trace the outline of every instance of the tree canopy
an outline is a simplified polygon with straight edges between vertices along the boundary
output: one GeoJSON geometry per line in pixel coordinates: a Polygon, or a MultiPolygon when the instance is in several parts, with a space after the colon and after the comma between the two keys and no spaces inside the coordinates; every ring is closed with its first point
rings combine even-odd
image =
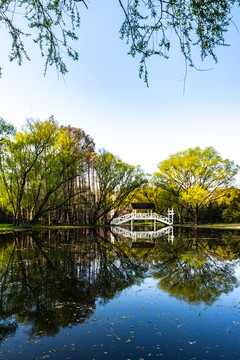
{"type": "Polygon", "coordinates": [[[217,63],[217,57],[215,51],[216,46],[226,46],[224,34],[225,35],[232,20],[232,11],[235,4],[240,4],[239,0],[180,0],[169,0],[165,1],[161,0],[126,0],[128,1],[119,0],[121,6],[125,15],[125,20],[122,25],[121,30],[121,37],[126,39],[130,46],[130,54],[134,57],[137,53],[141,55],[139,74],[142,78],[142,75],[147,83],[147,73],[146,60],[153,55],[159,55],[168,59],[170,47],[174,44],[178,43],[181,51],[189,66],[195,67],[195,61],[193,57],[193,48],[196,47],[200,50],[200,57],[203,61],[209,54],[217,63]]]}
{"type": "Polygon", "coordinates": [[[63,74],[67,73],[67,68],[62,56],[64,51],[74,60],[78,60],[78,53],[71,47],[71,40],[77,40],[76,30],[80,25],[80,18],[77,6],[75,0],[58,0],[54,1],[48,0],[41,1],[37,0],[28,1],[28,0],[17,1],[11,0],[0,1],[0,24],[2,24],[7,28],[11,41],[11,50],[9,56],[10,61],[16,60],[20,66],[24,58],[30,60],[30,56],[26,49],[26,38],[31,37],[32,41],[39,46],[41,54],[45,59],[45,73],[48,66],[54,64],[59,72],[63,74]]]}
{"type": "Polygon", "coordinates": [[[15,133],[15,129],[13,125],[11,123],[7,123],[4,119],[0,117],[0,142],[2,142],[7,136],[12,135],[15,133]]]}
{"type": "MultiPolygon", "coordinates": [[[[124,15],[124,20],[120,29],[120,37],[126,41],[130,48],[129,53],[133,57],[140,54],[140,63],[139,74],[147,83],[147,71],[146,60],[153,55],[158,55],[168,59],[170,47],[178,42],[181,52],[190,66],[196,66],[192,55],[194,46],[200,50],[200,57],[203,61],[209,54],[217,62],[215,50],[216,46],[225,46],[225,35],[232,20],[232,13],[234,6],[239,5],[240,0],[148,0],[117,0],[124,15]]],[[[63,55],[65,53],[74,60],[78,60],[79,54],[72,46],[72,40],[78,40],[77,30],[80,26],[80,11],[85,4],[85,0],[58,0],[54,1],[48,0],[41,1],[37,0],[24,0],[17,2],[13,0],[5,0],[0,3],[0,23],[7,28],[11,41],[11,50],[9,56],[10,61],[17,60],[20,66],[24,58],[31,59],[26,49],[26,37],[32,38],[33,42],[39,46],[41,54],[45,59],[45,73],[49,65],[55,65],[59,72],[64,74],[68,71],[63,55]]]]}
{"type": "Polygon", "coordinates": [[[10,205],[13,212],[15,225],[19,225],[20,221],[23,220],[33,223],[45,212],[64,205],[70,198],[76,196],[76,191],[72,188],[66,193],[62,194],[62,187],[72,181],[85,172],[87,152],[92,152],[94,144],[90,137],[80,130],[68,127],[59,127],[54,118],[44,121],[29,121],[23,132],[16,133],[12,140],[7,140],[3,143],[0,158],[0,174],[1,186],[4,190],[1,196],[2,201],[10,205]]]}
{"type": "MultiPolygon", "coordinates": [[[[114,215],[128,205],[136,189],[141,187],[146,181],[143,171],[139,168],[128,164],[122,161],[117,157],[105,150],[96,153],[93,139],[82,130],[68,126],[60,126],[53,117],[44,121],[29,119],[25,127],[10,138],[4,137],[1,142],[0,163],[0,202],[6,212],[12,213],[14,225],[24,224],[29,226],[37,221],[52,223],[84,224],[109,223],[114,215]]],[[[2,134],[11,131],[3,120],[2,134]]]]}
{"type": "Polygon", "coordinates": [[[136,189],[138,191],[147,181],[142,170],[138,167],[127,164],[106,150],[102,149],[98,155],[93,159],[93,166],[97,183],[97,190],[95,196],[95,204],[93,208],[93,213],[94,223],[96,223],[99,218],[107,216],[112,209],[113,212],[108,222],[122,210],[130,203],[132,198],[134,198],[134,193],[136,189]]]}
{"type": "Polygon", "coordinates": [[[211,147],[203,149],[198,147],[194,148],[190,148],[172,155],[166,160],[162,162],[158,165],[158,170],[155,174],[155,183],[161,188],[168,191],[171,195],[173,201],[181,207],[185,208],[191,216],[194,222],[197,223],[198,219],[198,213],[199,209],[205,206],[211,201],[217,197],[223,196],[224,192],[217,192],[218,189],[231,185],[239,168],[234,162],[227,159],[223,160],[216,150],[211,147]]]}
{"type": "Polygon", "coordinates": [[[52,117],[44,121],[29,119],[25,127],[20,131],[16,132],[13,126],[0,119],[0,217],[4,223],[13,221],[14,225],[23,224],[29,226],[36,223],[47,224],[85,225],[90,224],[109,224],[113,218],[127,211],[131,202],[147,202],[154,203],[156,212],[166,215],[168,208],[173,207],[181,222],[191,220],[198,224],[199,218],[204,221],[239,221],[240,215],[239,200],[240,190],[232,186],[239,167],[234,162],[227,159],[223,159],[216,150],[211,147],[203,149],[199,147],[188,149],[172,155],[158,165],[158,170],[151,179],[139,167],[125,163],[119,157],[104,149],[95,152],[94,140],[81,129],[65,126],[60,126],[52,117]]]}

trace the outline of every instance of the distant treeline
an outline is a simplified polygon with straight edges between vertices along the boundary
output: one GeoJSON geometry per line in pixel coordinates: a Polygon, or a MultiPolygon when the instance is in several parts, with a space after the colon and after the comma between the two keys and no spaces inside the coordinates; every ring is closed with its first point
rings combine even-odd
{"type": "Polygon", "coordinates": [[[118,215],[127,210],[131,202],[153,202],[158,213],[166,214],[168,207],[174,207],[176,215],[175,222],[194,221],[220,221],[231,222],[240,221],[240,210],[239,206],[240,190],[232,186],[239,167],[229,160],[223,160],[219,154],[211,147],[205,149],[191,148],[173,155],[159,164],[158,170],[152,177],[146,176],[140,167],[127,164],[116,156],[105,150],[96,151],[93,139],[82,130],[68,126],[59,126],[53,117],[45,121],[28,120],[22,132],[16,132],[13,126],[0,119],[0,205],[0,222],[13,222],[14,225],[39,223],[44,224],[86,225],[91,224],[109,224],[114,216],[118,215]]]}

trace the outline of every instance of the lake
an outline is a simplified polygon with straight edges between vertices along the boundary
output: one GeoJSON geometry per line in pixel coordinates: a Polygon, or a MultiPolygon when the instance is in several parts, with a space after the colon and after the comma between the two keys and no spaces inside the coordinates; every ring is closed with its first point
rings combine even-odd
{"type": "Polygon", "coordinates": [[[1,315],[0,326],[0,359],[38,360],[42,359],[69,360],[93,360],[200,359],[240,359],[240,231],[196,229],[162,228],[155,232],[145,232],[146,229],[137,228],[138,232],[131,232],[126,228],[106,229],[84,229],[18,232],[0,235],[0,283],[1,287],[0,308],[1,315]]]}

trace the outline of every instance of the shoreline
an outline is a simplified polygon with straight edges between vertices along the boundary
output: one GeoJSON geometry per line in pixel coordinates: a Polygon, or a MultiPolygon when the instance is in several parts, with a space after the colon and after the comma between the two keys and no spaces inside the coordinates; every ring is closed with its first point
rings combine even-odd
{"type": "MultiPolygon", "coordinates": [[[[109,227],[112,225],[76,225],[72,226],[66,225],[38,225],[26,227],[14,227],[13,225],[7,224],[1,224],[0,227],[0,234],[3,233],[17,231],[27,231],[53,230],[64,229],[68,230],[75,229],[89,229],[98,228],[109,227]]],[[[196,225],[192,224],[173,224],[174,227],[193,228],[198,229],[196,228],[205,229],[221,229],[236,230],[240,230],[240,224],[225,224],[221,223],[223,224],[200,224],[196,225]]]]}
{"type": "Polygon", "coordinates": [[[225,229],[240,230],[240,224],[205,224],[193,225],[195,224],[185,224],[181,225],[179,224],[175,224],[172,226],[179,227],[196,228],[216,229],[225,229]]]}

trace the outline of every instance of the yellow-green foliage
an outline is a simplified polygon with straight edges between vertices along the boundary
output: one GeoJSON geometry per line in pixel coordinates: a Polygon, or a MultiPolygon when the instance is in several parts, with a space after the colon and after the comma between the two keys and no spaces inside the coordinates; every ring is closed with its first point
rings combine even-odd
{"type": "Polygon", "coordinates": [[[218,189],[229,186],[233,183],[234,178],[240,168],[231,161],[227,159],[223,160],[216,150],[211,147],[203,149],[197,147],[195,148],[190,148],[170,156],[169,159],[165,160],[158,165],[158,170],[155,174],[155,185],[169,192],[177,204],[185,208],[192,217],[194,221],[197,221],[198,213],[199,209],[210,203],[215,196],[218,189]]]}

